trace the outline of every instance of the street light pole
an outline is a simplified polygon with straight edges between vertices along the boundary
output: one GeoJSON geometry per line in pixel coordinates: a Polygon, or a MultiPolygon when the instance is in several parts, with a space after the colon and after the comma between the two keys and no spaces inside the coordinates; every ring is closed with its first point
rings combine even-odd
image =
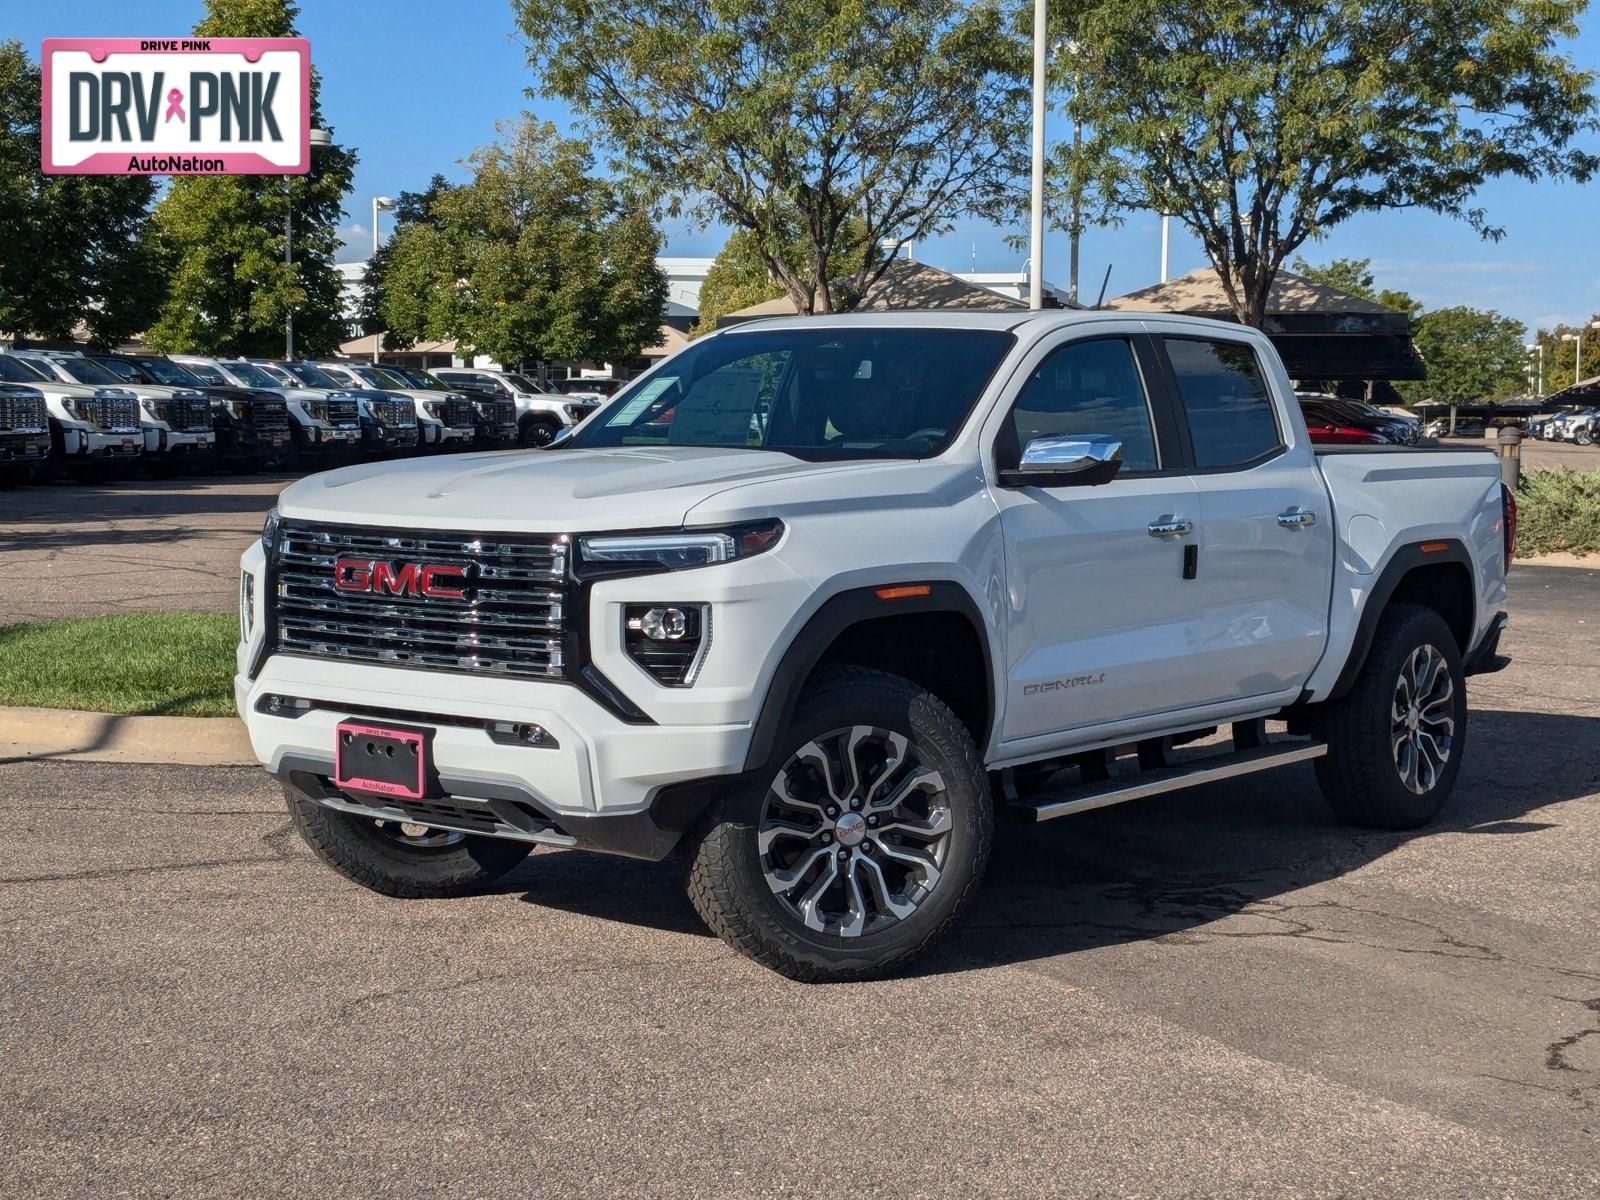
{"type": "Polygon", "coordinates": [[[1160,283],[1166,283],[1169,278],[1170,215],[1163,213],[1161,221],[1160,283]]]}
{"type": "Polygon", "coordinates": [[[1031,191],[1029,308],[1035,310],[1043,309],[1044,175],[1046,103],[1046,45],[1048,9],[1047,0],[1034,0],[1032,104],[1031,191]]]}
{"type": "MultiPolygon", "coordinates": [[[[372,231],[373,235],[373,259],[368,261],[368,272],[380,249],[380,231],[379,227],[380,213],[386,211],[394,211],[394,201],[388,196],[375,196],[372,201],[373,209],[372,231]]],[[[373,332],[372,362],[375,364],[379,362],[381,344],[383,340],[383,331],[379,330],[373,332]]]]}
{"type": "Polygon", "coordinates": [[[1561,341],[1576,342],[1576,350],[1574,386],[1581,382],[1582,378],[1581,366],[1582,352],[1583,331],[1580,327],[1578,334],[1561,334],[1561,341]]]}

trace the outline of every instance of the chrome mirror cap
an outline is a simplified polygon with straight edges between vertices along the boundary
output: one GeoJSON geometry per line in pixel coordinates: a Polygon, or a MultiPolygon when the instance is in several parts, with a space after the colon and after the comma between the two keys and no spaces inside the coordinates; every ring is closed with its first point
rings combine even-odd
{"type": "Polygon", "coordinates": [[[1043,437],[1031,439],[1023,450],[1018,468],[1000,471],[1000,482],[1005,486],[1015,487],[1036,486],[1047,487],[1096,485],[1108,482],[1115,477],[1122,465],[1122,443],[1118,437],[1102,434],[1075,434],[1043,437]]]}

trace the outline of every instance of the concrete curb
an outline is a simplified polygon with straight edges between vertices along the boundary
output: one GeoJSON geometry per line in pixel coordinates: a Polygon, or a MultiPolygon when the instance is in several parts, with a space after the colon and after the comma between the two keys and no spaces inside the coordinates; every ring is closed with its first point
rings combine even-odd
{"type": "Polygon", "coordinates": [[[221,766],[253,766],[258,764],[243,723],[235,718],[202,718],[117,715],[82,711],[0,706],[0,760],[66,761],[221,766]]]}

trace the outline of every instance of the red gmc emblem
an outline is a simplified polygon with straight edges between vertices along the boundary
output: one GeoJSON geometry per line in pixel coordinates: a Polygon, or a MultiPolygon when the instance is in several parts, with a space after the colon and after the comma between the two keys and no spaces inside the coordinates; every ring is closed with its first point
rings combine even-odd
{"type": "Polygon", "coordinates": [[[447,565],[410,563],[399,564],[390,562],[351,558],[340,558],[334,564],[334,585],[339,591],[400,596],[412,596],[433,599],[465,599],[466,590],[451,585],[453,581],[465,580],[467,572],[465,567],[447,565]]]}

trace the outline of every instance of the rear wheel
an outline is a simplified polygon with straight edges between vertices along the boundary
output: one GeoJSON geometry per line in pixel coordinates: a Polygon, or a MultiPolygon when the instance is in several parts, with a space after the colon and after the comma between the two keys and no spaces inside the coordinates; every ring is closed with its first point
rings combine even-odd
{"type": "Polygon", "coordinates": [[[530,852],[529,844],[503,839],[482,837],[369,818],[328,809],[292,785],[285,785],[286,801],[295,826],[319,859],[347,878],[381,894],[405,898],[446,898],[476,893],[517,866],[530,852]]]}
{"type": "Polygon", "coordinates": [[[1354,824],[1381,829],[1413,829],[1426,823],[1436,815],[1453,790],[1465,745],[1467,714],[1464,676],[1456,638],[1442,617],[1431,609],[1398,604],[1385,611],[1363,668],[1349,694],[1322,707],[1317,730],[1329,746],[1328,754],[1316,762],[1320,788],[1336,815],[1354,824]]]}
{"type": "Polygon", "coordinates": [[[710,927],[742,953],[791,978],[811,983],[878,976],[904,966],[939,939],[971,898],[986,866],[992,832],[989,785],[969,732],[941,700],[904,679],[871,670],[848,668],[830,672],[807,689],[783,735],[762,797],[726,797],[679,852],[691,901],[710,927]]]}

